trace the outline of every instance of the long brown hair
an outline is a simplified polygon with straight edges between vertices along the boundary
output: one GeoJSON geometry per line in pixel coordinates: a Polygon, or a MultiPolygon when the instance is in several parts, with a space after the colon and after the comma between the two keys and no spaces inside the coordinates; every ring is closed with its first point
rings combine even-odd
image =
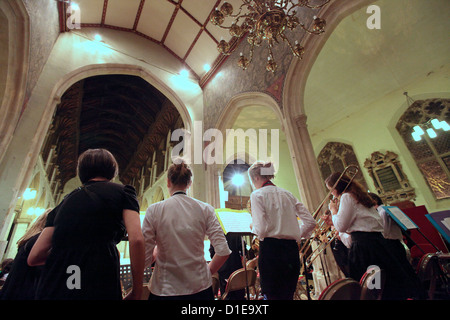
{"type": "MultiPolygon", "coordinates": [[[[344,174],[337,184],[335,188],[339,197],[343,193],[350,193],[353,195],[357,202],[368,208],[370,208],[376,204],[375,202],[364,189],[360,183],[355,180],[349,181],[351,180],[348,176],[344,174]]],[[[341,172],[337,172],[330,175],[325,181],[327,187],[332,188],[336,183],[338,179],[341,175],[341,172]]]]}
{"type": "Polygon", "coordinates": [[[35,220],[33,224],[31,224],[23,236],[19,239],[17,243],[18,247],[20,247],[26,243],[29,239],[35,235],[41,233],[46,223],[47,217],[49,212],[53,210],[50,208],[45,211],[35,220]]]}

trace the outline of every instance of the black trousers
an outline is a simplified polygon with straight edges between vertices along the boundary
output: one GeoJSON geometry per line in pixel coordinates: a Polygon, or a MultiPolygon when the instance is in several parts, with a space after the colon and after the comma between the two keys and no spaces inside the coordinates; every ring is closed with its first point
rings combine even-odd
{"type": "Polygon", "coordinates": [[[300,269],[299,249],[296,240],[291,240],[270,238],[266,238],[260,242],[260,247],[258,263],[259,267],[260,275],[261,292],[265,295],[268,300],[292,300],[297,286],[300,269]]]}
{"type": "Polygon", "coordinates": [[[385,300],[403,300],[409,298],[421,299],[423,295],[417,276],[409,263],[406,263],[406,259],[399,257],[397,252],[393,250],[389,242],[383,237],[381,233],[373,232],[351,232],[352,240],[352,245],[350,249],[349,256],[350,277],[359,282],[369,266],[374,265],[386,271],[386,280],[382,298],[385,300]]]}
{"type": "Polygon", "coordinates": [[[214,294],[212,288],[213,287],[210,287],[206,289],[194,294],[185,295],[171,296],[158,296],[151,293],[150,294],[148,298],[148,300],[154,301],[171,300],[214,300],[214,294]]]}

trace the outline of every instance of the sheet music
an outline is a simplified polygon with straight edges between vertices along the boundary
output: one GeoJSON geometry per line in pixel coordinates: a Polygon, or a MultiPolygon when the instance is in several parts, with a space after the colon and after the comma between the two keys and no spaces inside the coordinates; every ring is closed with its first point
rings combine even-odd
{"type": "Polygon", "coordinates": [[[230,232],[243,233],[252,233],[250,226],[252,219],[250,214],[246,212],[222,211],[216,211],[216,214],[225,234],[230,232]]]}
{"type": "Polygon", "coordinates": [[[441,221],[444,226],[449,230],[450,230],[450,218],[446,218],[441,221]]]}
{"type": "Polygon", "coordinates": [[[392,215],[394,215],[398,220],[398,221],[406,227],[406,229],[416,229],[418,228],[406,214],[397,207],[388,207],[388,209],[392,215]]]}

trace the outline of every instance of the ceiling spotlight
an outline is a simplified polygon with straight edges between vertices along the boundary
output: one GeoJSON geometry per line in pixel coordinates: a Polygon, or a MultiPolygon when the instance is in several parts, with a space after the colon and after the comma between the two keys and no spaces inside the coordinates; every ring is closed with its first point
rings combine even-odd
{"type": "Polygon", "coordinates": [[[98,34],[95,34],[94,39],[94,40],[99,42],[102,41],[102,37],[98,34]]]}
{"type": "Polygon", "coordinates": [[[208,64],[204,64],[203,68],[205,72],[207,72],[211,70],[211,66],[208,64]]]}

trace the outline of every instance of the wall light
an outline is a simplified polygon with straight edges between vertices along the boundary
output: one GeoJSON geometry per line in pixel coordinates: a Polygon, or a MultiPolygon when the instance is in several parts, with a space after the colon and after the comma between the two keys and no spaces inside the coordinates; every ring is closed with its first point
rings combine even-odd
{"type": "Polygon", "coordinates": [[[182,69],[180,72],[180,76],[187,78],[189,77],[189,71],[185,69],[182,69]]]}
{"type": "Polygon", "coordinates": [[[26,189],[23,195],[23,199],[26,200],[30,200],[35,198],[37,194],[37,191],[35,190],[30,189],[32,188],[26,188],[26,189]]]}

